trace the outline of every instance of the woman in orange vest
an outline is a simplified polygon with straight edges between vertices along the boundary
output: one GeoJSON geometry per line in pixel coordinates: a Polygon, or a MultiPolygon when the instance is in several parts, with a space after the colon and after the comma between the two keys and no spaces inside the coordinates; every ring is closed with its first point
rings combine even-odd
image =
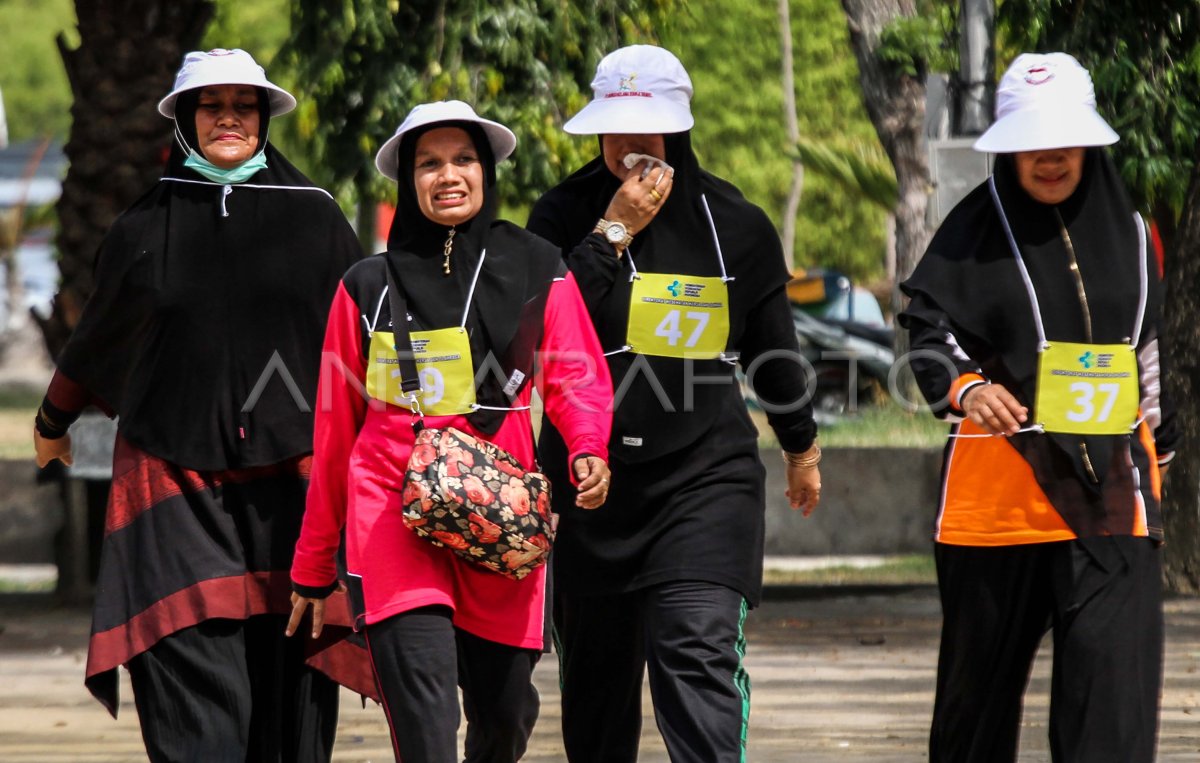
{"type": "Polygon", "coordinates": [[[903,290],[913,300],[899,320],[911,332],[914,372],[927,400],[954,422],[945,456],[942,495],[933,538],[944,617],[929,760],[967,763],[1016,760],[1023,694],[1040,641],[1048,629],[1054,634],[1050,743],[1054,761],[1153,761],[1155,748],[1163,641],[1159,547],[1163,541],[1159,485],[1176,440],[1172,410],[1161,394],[1160,314],[1162,293],[1145,223],[1135,211],[1105,149],[1119,139],[1096,111],[1091,76],[1068,54],[1019,55],[1005,75],[997,92],[997,120],[974,147],[997,155],[993,175],[953,209],[903,290]]]}

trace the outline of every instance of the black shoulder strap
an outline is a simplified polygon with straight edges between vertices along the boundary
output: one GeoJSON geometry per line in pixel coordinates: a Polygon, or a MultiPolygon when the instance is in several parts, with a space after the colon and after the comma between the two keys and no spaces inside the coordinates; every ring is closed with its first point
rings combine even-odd
{"type": "Polygon", "coordinates": [[[401,390],[406,396],[411,397],[420,390],[420,382],[414,358],[408,324],[406,302],[403,292],[398,288],[391,262],[385,258],[385,267],[394,346],[398,360],[398,366],[401,376],[401,390]]]}

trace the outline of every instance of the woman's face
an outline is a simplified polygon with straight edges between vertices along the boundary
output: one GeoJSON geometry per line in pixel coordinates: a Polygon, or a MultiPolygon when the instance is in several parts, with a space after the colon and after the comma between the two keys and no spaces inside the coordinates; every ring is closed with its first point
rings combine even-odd
{"type": "Polygon", "coordinates": [[[625,156],[631,153],[646,154],[665,161],[665,142],[662,134],[602,134],[601,139],[601,148],[606,166],[613,175],[623,181],[632,170],[625,167],[623,163],[625,156]]]}
{"type": "Polygon", "coordinates": [[[1017,174],[1021,187],[1036,201],[1049,205],[1057,205],[1069,198],[1075,191],[1081,179],[1085,153],[1085,149],[1081,147],[1067,148],[1015,153],[1014,157],[1017,174]]]}
{"type": "Polygon", "coordinates": [[[217,85],[204,87],[200,92],[196,114],[196,129],[200,152],[211,163],[222,169],[231,169],[251,158],[258,151],[260,119],[258,108],[258,95],[255,87],[244,85],[217,85]]]}
{"type": "Polygon", "coordinates": [[[482,209],[484,198],[485,172],[478,152],[468,133],[459,127],[434,128],[420,136],[416,144],[414,162],[414,184],[419,207],[424,215],[433,222],[448,226],[458,225],[471,219],[482,209]]]}

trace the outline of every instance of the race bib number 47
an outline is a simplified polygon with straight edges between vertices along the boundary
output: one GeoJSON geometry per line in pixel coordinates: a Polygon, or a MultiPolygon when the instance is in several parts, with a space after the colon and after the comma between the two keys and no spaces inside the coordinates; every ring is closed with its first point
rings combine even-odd
{"type": "Polygon", "coordinates": [[[649,273],[640,273],[633,286],[626,340],[632,351],[640,354],[680,358],[717,358],[726,350],[729,332],[728,287],[718,278],[649,273]]]}

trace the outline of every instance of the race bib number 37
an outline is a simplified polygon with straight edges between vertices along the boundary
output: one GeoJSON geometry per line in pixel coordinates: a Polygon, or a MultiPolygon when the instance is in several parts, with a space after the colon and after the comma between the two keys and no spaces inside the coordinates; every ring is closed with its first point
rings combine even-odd
{"type": "Polygon", "coordinates": [[[1136,420],[1140,396],[1136,354],[1131,346],[1123,344],[1092,344],[1053,342],[1039,354],[1037,393],[1035,405],[1037,421],[1049,432],[1089,435],[1128,434],[1136,420]]]}
{"type": "Polygon", "coordinates": [[[649,273],[640,273],[633,286],[626,340],[632,351],[640,354],[680,358],[717,358],[726,350],[729,332],[728,287],[718,278],[649,273]]]}

